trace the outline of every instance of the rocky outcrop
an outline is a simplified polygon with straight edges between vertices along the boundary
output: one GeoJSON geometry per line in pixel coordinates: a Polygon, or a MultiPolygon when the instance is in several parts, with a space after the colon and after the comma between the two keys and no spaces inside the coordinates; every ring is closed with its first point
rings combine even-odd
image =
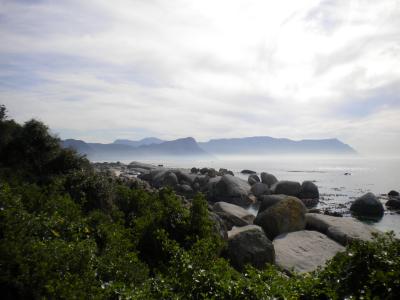
{"type": "Polygon", "coordinates": [[[299,198],[302,199],[319,199],[319,191],[317,186],[311,181],[304,181],[301,186],[301,190],[299,194],[299,198]]]}
{"type": "Polygon", "coordinates": [[[264,211],[268,208],[286,198],[288,196],[284,195],[263,195],[259,197],[259,201],[260,203],[258,213],[259,214],[264,211]]]}
{"type": "Polygon", "coordinates": [[[261,178],[261,182],[268,185],[270,187],[276,183],[278,182],[277,178],[273,175],[266,172],[263,172],[260,174],[261,178]]]}
{"type": "Polygon", "coordinates": [[[259,179],[258,175],[254,174],[250,174],[252,175],[249,175],[248,179],[248,183],[251,185],[253,185],[258,182],[260,182],[260,177],[259,179]]]}
{"type": "Polygon", "coordinates": [[[218,202],[213,205],[213,210],[224,222],[229,231],[233,226],[243,226],[247,225],[252,224],[255,217],[248,211],[243,208],[236,205],[224,202],[218,202]]]}
{"type": "Polygon", "coordinates": [[[357,216],[369,218],[379,218],[383,217],[384,209],[382,204],[373,193],[368,193],[356,199],[353,203],[350,208],[350,211],[357,216]]]}
{"type": "Polygon", "coordinates": [[[246,207],[252,204],[255,201],[249,197],[250,191],[250,185],[244,180],[233,176],[229,174],[222,176],[220,180],[213,186],[213,193],[214,201],[221,201],[230,203],[238,205],[242,207],[246,207]]]}
{"type": "Polygon", "coordinates": [[[300,183],[292,181],[279,181],[273,185],[271,189],[274,194],[285,194],[283,195],[293,196],[297,197],[299,194],[301,190],[301,186],[300,183]]]}
{"type": "Polygon", "coordinates": [[[252,193],[257,197],[259,197],[263,195],[270,195],[271,193],[270,189],[269,188],[266,184],[260,182],[256,182],[256,183],[252,185],[251,190],[252,193]]]}
{"type": "Polygon", "coordinates": [[[254,220],[254,224],[261,226],[269,239],[273,239],[277,236],[283,233],[301,230],[305,229],[306,222],[305,215],[307,210],[303,203],[298,199],[294,197],[287,197],[260,213],[258,213],[256,219],[254,220]]]}
{"type": "Polygon", "coordinates": [[[288,272],[304,273],[314,271],[319,267],[323,267],[327,261],[331,259],[339,252],[345,250],[345,248],[325,235],[319,232],[303,230],[280,235],[273,240],[273,244],[275,249],[276,259],[276,265],[288,272]]]}
{"type": "Polygon", "coordinates": [[[273,264],[275,261],[275,251],[272,242],[266,237],[262,231],[252,226],[247,226],[238,232],[231,234],[228,240],[228,256],[231,263],[237,270],[242,270],[247,263],[257,268],[262,269],[265,265],[269,263],[273,264]]]}
{"type": "Polygon", "coordinates": [[[314,230],[318,231],[325,234],[332,239],[336,241],[342,245],[346,245],[350,242],[354,240],[359,240],[368,241],[372,240],[373,234],[381,232],[371,226],[363,223],[353,218],[345,217],[336,217],[325,215],[313,213],[307,213],[306,216],[307,229],[314,230]]]}

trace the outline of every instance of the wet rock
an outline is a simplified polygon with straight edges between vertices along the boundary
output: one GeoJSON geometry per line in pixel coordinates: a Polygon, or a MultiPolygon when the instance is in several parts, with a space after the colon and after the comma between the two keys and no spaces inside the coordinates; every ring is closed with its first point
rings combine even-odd
{"type": "Polygon", "coordinates": [[[301,186],[301,190],[299,194],[299,198],[302,199],[319,199],[319,191],[317,186],[311,181],[304,181],[301,186]]]}
{"type": "Polygon", "coordinates": [[[354,214],[361,217],[374,218],[379,218],[383,217],[384,209],[382,204],[373,193],[368,193],[356,199],[353,203],[350,208],[350,211],[354,214]]]}
{"type": "Polygon", "coordinates": [[[292,272],[293,269],[296,273],[302,273],[311,272],[315,270],[319,267],[325,266],[326,262],[334,257],[337,253],[345,250],[345,248],[325,235],[319,232],[303,230],[280,235],[273,240],[273,244],[275,249],[276,259],[276,265],[288,272],[292,272]]]}
{"type": "Polygon", "coordinates": [[[267,263],[273,264],[275,261],[275,251],[272,242],[259,230],[251,227],[246,230],[241,230],[240,232],[233,235],[228,240],[228,256],[231,263],[237,270],[242,270],[247,263],[261,270],[267,263]]]}
{"type": "Polygon", "coordinates": [[[276,183],[278,182],[277,178],[273,175],[266,172],[263,172],[260,174],[261,178],[261,182],[262,182],[270,187],[276,183]]]}
{"type": "Polygon", "coordinates": [[[252,175],[249,175],[248,179],[248,183],[251,185],[253,185],[258,182],[260,182],[260,178],[255,174],[250,174],[252,175]]]}
{"type": "Polygon", "coordinates": [[[294,197],[287,197],[257,215],[256,219],[254,220],[254,224],[261,226],[269,239],[273,240],[277,236],[283,233],[302,230],[305,229],[306,222],[305,215],[307,210],[303,203],[298,199],[294,197]]]}
{"type": "Polygon", "coordinates": [[[256,174],[256,172],[251,170],[245,169],[243,170],[239,173],[246,174],[256,174]]]}
{"type": "Polygon", "coordinates": [[[270,189],[269,188],[266,184],[259,182],[258,182],[251,186],[251,192],[257,197],[259,197],[263,195],[270,195],[271,193],[270,189]]]}
{"type": "Polygon", "coordinates": [[[335,217],[321,214],[307,213],[306,216],[307,225],[307,229],[314,230],[318,231],[325,234],[332,239],[345,246],[351,241],[356,240],[371,241],[374,233],[378,233],[381,232],[371,226],[363,223],[353,218],[347,217],[335,217]]]}
{"type": "Polygon", "coordinates": [[[297,197],[299,194],[301,190],[301,186],[300,183],[292,181],[279,181],[273,185],[271,189],[274,194],[285,194],[283,195],[293,196],[297,197]]]}

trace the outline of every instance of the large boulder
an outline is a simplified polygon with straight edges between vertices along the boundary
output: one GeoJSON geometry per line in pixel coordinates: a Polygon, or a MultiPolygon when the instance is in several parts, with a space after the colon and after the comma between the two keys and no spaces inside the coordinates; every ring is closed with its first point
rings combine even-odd
{"type": "Polygon", "coordinates": [[[400,198],[396,197],[392,197],[386,202],[386,207],[387,205],[388,209],[393,209],[395,210],[400,209],[400,198]]]}
{"type": "Polygon", "coordinates": [[[181,170],[177,170],[175,173],[178,178],[180,184],[181,183],[191,185],[193,184],[197,176],[196,174],[191,173],[181,170]]]}
{"type": "Polygon", "coordinates": [[[216,202],[213,207],[213,211],[218,214],[221,219],[223,219],[228,230],[229,230],[234,226],[243,226],[248,225],[253,223],[255,216],[250,213],[242,207],[232,204],[224,202],[216,202]]]}
{"type": "Polygon", "coordinates": [[[269,189],[268,185],[265,184],[260,182],[256,182],[256,183],[252,185],[251,190],[252,193],[257,197],[261,196],[262,195],[270,195],[271,193],[270,189],[269,189]]]}
{"type": "Polygon", "coordinates": [[[248,183],[251,185],[253,185],[258,182],[260,182],[260,177],[259,179],[258,175],[254,174],[250,174],[252,175],[249,175],[248,179],[248,183]]]}
{"type": "Polygon", "coordinates": [[[231,175],[227,174],[227,175],[222,176],[221,180],[216,183],[214,187],[215,191],[214,192],[214,201],[221,201],[230,203],[238,205],[244,207],[251,205],[254,201],[249,197],[250,191],[250,186],[247,181],[231,175]]]}
{"type": "Polygon", "coordinates": [[[264,211],[268,208],[274,205],[287,197],[286,195],[263,195],[259,197],[259,201],[260,203],[258,211],[259,214],[264,211]]]}
{"type": "Polygon", "coordinates": [[[168,171],[165,175],[163,180],[163,184],[164,186],[168,186],[175,187],[178,183],[178,179],[175,173],[168,171]]]}
{"type": "Polygon", "coordinates": [[[151,183],[155,188],[159,188],[163,186],[164,182],[164,179],[169,170],[163,168],[161,169],[155,169],[150,171],[151,183]]]}
{"type": "Polygon", "coordinates": [[[326,215],[314,213],[306,213],[306,223],[307,229],[314,230],[318,231],[325,234],[332,239],[343,245],[346,245],[352,241],[355,240],[371,241],[374,234],[381,232],[369,225],[363,223],[353,218],[347,217],[337,217],[326,215]]]}
{"type": "Polygon", "coordinates": [[[306,222],[305,215],[307,210],[303,203],[298,199],[294,197],[288,197],[284,199],[273,205],[264,211],[258,214],[254,221],[254,224],[261,226],[269,239],[273,240],[277,236],[283,233],[302,230],[305,229],[306,222]]]}
{"type": "Polygon", "coordinates": [[[299,198],[302,199],[319,199],[319,191],[317,186],[311,181],[304,181],[301,186],[301,190],[299,194],[299,198]]]}
{"type": "Polygon", "coordinates": [[[248,225],[240,227],[234,227],[230,230],[227,232],[228,238],[233,238],[235,235],[245,231],[252,230],[252,229],[257,230],[263,233],[265,233],[264,232],[260,226],[256,225],[249,224],[251,225],[248,225]]]}
{"type": "Polygon", "coordinates": [[[262,269],[267,263],[273,264],[275,261],[275,251],[272,242],[266,237],[262,231],[251,226],[245,229],[243,228],[237,233],[232,235],[228,240],[228,256],[232,265],[239,270],[243,270],[246,264],[249,264],[257,268],[262,269]]]}
{"type": "Polygon", "coordinates": [[[346,250],[345,248],[325,235],[319,232],[303,230],[280,235],[273,240],[273,244],[275,249],[276,259],[276,265],[288,272],[304,273],[313,271],[320,267],[325,266],[326,262],[334,257],[338,252],[346,250]]]}
{"type": "Polygon", "coordinates": [[[395,191],[396,190],[391,190],[388,194],[389,197],[399,197],[400,196],[399,192],[395,191]]]}
{"type": "Polygon", "coordinates": [[[212,221],[214,232],[224,240],[227,240],[228,238],[228,231],[226,227],[225,222],[215,213],[211,211],[210,211],[208,215],[209,215],[209,219],[212,221]]]}
{"type": "Polygon", "coordinates": [[[266,184],[270,187],[276,183],[278,182],[277,178],[273,175],[266,172],[263,172],[260,174],[261,178],[261,182],[265,183],[266,184]]]}
{"type": "Polygon", "coordinates": [[[380,218],[383,216],[384,210],[382,203],[380,202],[374,194],[370,192],[356,199],[353,203],[350,208],[350,210],[353,214],[361,217],[370,218],[377,219],[375,218],[380,218]]]}
{"type": "Polygon", "coordinates": [[[299,194],[301,190],[301,186],[300,183],[292,181],[279,181],[273,185],[271,189],[274,194],[284,194],[289,196],[293,196],[297,197],[299,194]]]}

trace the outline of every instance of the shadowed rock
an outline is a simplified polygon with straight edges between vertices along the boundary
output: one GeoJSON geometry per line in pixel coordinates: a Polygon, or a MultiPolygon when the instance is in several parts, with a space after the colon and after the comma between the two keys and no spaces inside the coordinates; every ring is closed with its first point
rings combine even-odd
{"type": "Polygon", "coordinates": [[[260,174],[261,178],[261,182],[268,185],[270,187],[276,183],[278,182],[277,178],[273,175],[266,172],[263,172],[260,174]]]}
{"type": "Polygon", "coordinates": [[[354,214],[361,217],[372,218],[378,218],[378,219],[382,217],[384,212],[384,209],[382,204],[373,193],[368,193],[356,199],[353,203],[350,208],[350,211],[354,214]]]}
{"type": "Polygon", "coordinates": [[[299,194],[301,190],[301,186],[300,183],[292,181],[279,181],[273,185],[271,189],[274,194],[282,194],[290,196],[295,196],[296,198],[299,194]]]}

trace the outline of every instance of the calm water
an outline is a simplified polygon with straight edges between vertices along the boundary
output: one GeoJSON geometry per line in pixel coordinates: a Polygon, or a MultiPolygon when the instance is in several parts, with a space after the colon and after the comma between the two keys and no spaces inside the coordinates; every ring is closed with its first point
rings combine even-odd
{"type": "MultiPolygon", "coordinates": [[[[384,205],[386,201],[386,194],[391,190],[400,191],[400,158],[371,158],[361,157],[343,158],[291,157],[231,157],[205,161],[182,160],[156,161],[147,161],[156,164],[163,164],[168,167],[179,167],[183,168],[200,167],[226,168],[231,170],[238,176],[247,180],[247,176],[239,173],[242,169],[250,169],[259,173],[264,171],[273,174],[280,180],[291,180],[298,181],[311,180],[315,182],[319,188],[321,196],[319,208],[347,212],[351,201],[367,192],[372,192],[378,196],[384,205]],[[348,172],[352,175],[343,175],[348,172]]],[[[384,216],[380,222],[372,224],[382,230],[393,230],[400,237],[400,215],[386,210],[384,216]]]]}

